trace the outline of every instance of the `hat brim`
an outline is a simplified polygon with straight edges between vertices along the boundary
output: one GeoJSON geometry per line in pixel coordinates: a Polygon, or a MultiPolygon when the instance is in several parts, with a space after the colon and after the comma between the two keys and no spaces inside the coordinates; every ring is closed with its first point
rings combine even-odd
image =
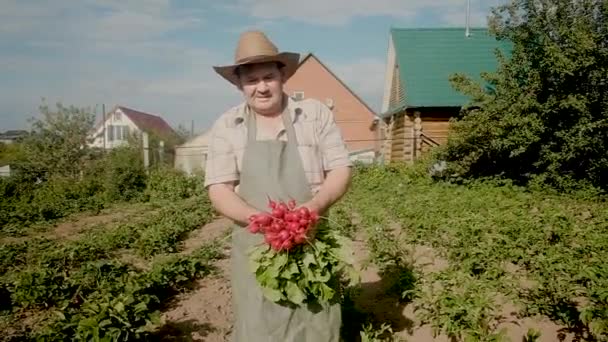
{"type": "Polygon", "coordinates": [[[241,65],[270,62],[279,62],[284,65],[283,69],[285,74],[285,80],[289,79],[295,72],[299,64],[300,54],[291,52],[283,52],[272,56],[259,56],[251,57],[239,63],[230,65],[220,66],[213,66],[213,68],[218,74],[231,83],[237,86],[239,85],[239,81],[235,71],[241,65]]]}

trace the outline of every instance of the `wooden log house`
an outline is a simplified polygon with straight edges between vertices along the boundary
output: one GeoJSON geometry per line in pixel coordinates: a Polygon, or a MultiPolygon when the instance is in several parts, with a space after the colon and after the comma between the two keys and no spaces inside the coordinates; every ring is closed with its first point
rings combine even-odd
{"type": "Polygon", "coordinates": [[[497,62],[495,48],[506,48],[506,44],[489,35],[486,29],[470,29],[468,37],[463,29],[450,28],[404,29],[392,28],[390,32],[385,83],[382,107],[380,118],[375,124],[383,143],[381,154],[384,162],[402,162],[411,163],[433,147],[447,142],[450,119],[458,115],[462,106],[469,100],[454,90],[449,81],[450,74],[464,73],[475,79],[480,80],[480,73],[486,71],[490,72],[496,70],[497,62]]]}

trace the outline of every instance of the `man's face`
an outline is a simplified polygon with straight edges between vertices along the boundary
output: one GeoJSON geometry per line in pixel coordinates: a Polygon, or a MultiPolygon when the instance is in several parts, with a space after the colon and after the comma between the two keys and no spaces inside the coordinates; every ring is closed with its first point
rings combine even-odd
{"type": "Polygon", "coordinates": [[[280,112],[282,103],[283,83],[284,76],[282,72],[275,63],[258,64],[248,65],[240,68],[239,74],[240,82],[240,89],[243,93],[248,105],[256,112],[260,114],[275,114],[280,112]]]}

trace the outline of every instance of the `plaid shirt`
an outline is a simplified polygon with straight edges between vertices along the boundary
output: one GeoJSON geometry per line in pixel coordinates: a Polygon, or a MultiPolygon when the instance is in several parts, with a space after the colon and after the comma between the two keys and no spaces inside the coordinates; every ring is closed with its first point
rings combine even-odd
{"type": "MultiPolygon", "coordinates": [[[[325,172],[333,169],[352,165],[347,147],[342,137],[341,132],[335,121],[334,116],[330,109],[319,101],[312,99],[308,99],[296,102],[288,97],[287,111],[293,123],[298,143],[298,147],[308,181],[313,194],[319,190],[325,178],[325,172]]],[[[222,114],[215,122],[211,130],[205,172],[205,187],[212,184],[238,181],[241,168],[243,154],[247,140],[247,128],[244,120],[249,111],[248,106],[244,102],[222,114]]],[[[270,139],[288,140],[284,126],[277,136],[269,136],[259,129],[257,131],[257,140],[270,139]]]]}

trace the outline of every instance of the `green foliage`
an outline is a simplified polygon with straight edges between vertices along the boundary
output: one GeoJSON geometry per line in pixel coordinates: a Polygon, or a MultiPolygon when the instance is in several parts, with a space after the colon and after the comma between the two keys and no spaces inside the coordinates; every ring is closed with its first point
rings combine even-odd
{"type": "Polygon", "coordinates": [[[0,287],[10,299],[10,303],[0,303],[4,307],[9,307],[13,310],[47,311],[53,314],[54,319],[45,323],[45,329],[34,331],[30,337],[48,340],[92,339],[127,340],[148,337],[159,322],[159,311],[163,302],[194,279],[204,276],[213,270],[209,262],[222,257],[220,241],[205,245],[188,255],[162,254],[168,251],[176,251],[179,241],[176,237],[182,237],[184,233],[211,221],[213,217],[208,197],[197,197],[170,204],[136,222],[128,220],[115,226],[95,229],[74,240],[25,239],[21,242],[3,244],[0,248],[0,287]],[[143,272],[115,258],[114,254],[119,248],[135,254],[144,254],[151,263],[143,272]]]}
{"type": "Polygon", "coordinates": [[[137,249],[138,253],[143,256],[149,256],[160,253],[164,253],[175,252],[177,248],[177,243],[183,238],[185,234],[211,221],[214,217],[214,212],[210,201],[207,196],[202,196],[198,197],[194,197],[185,203],[188,205],[182,205],[178,207],[174,207],[174,212],[166,216],[159,215],[159,219],[146,227],[134,243],[133,247],[137,249]]]}
{"type": "Polygon", "coordinates": [[[388,323],[383,323],[380,327],[376,328],[370,323],[365,325],[360,333],[360,338],[361,342],[389,342],[398,341],[393,336],[393,332],[391,327],[388,323]]]}
{"type": "Polygon", "coordinates": [[[338,301],[341,294],[340,281],[343,276],[355,283],[359,280],[354,270],[352,257],[346,240],[334,230],[329,228],[326,222],[320,222],[318,226],[314,240],[308,244],[298,245],[288,252],[277,252],[273,250],[265,243],[253,247],[250,253],[250,267],[262,289],[265,297],[272,301],[300,305],[304,303],[332,303],[338,301]]]}
{"type": "Polygon", "coordinates": [[[92,171],[91,177],[97,177],[102,180],[103,196],[106,201],[110,202],[123,201],[127,201],[139,198],[142,192],[146,187],[146,171],[143,164],[143,159],[141,150],[136,146],[131,145],[115,148],[109,151],[106,157],[102,159],[96,167],[92,171]]]}
{"type": "Polygon", "coordinates": [[[21,143],[16,143],[6,144],[0,142],[0,166],[8,165],[14,163],[18,158],[21,153],[21,143]]]}
{"type": "Polygon", "coordinates": [[[507,5],[498,7],[491,18],[491,29],[497,38],[512,42],[513,50],[509,59],[499,54],[499,67],[495,73],[482,75],[489,86],[484,88],[465,75],[454,75],[451,79],[455,89],[470,97],[471,102],[463,108],[463,117],[455,122],[449,142],[439,158],[449,161],[451,174],[461,177],[507,177],[526,184],[532,179],[560,189],[608,187],[608,101],[608,83],[604,82],[608,69],[608,47],[605,43],[608,38],[608,8],[603,1],[595,0],[570,1],[566,0],[546,1],[516,0],[507,5]]]}
{"type": "Polygon", "coordinates": [[[51,222],[76,212],[87,211],[97,212],[102,209],[111,207],[113,203],[131,201],[176,201],[204,194],[202,175],[188,176],[179,171],[168,168],[153,169],[148,177],[143,164],[141,150],[135,145],[116,148],[87,162],[82,168],[82,173],[76,178],[54,174],[49,175],[43,180],[35,180],[18,174],[16,177],[0,178],[0,231],[12,235],[25,234],[25,228],[39,222],[51,222]]]}
{"type": "Polygon", "coordinates": [[[433,329],[434,336],[440,333],[444,333],[449,337],[461,341],[505,341],[504,331],[496,331],[496,318],[499,314],[493,299],[493,293],[489,290],[486,282],[480,281],[472,281],[471,275],[453,269],[449,269],[431,276],[427,283],[420,287],[420,299],[416,305],[416,310],[423,323],[430,323],[433,329]]]}
{"type": "Polygon", "coordinates": [[[97,211],[104,207],[103,200],[95,195],[97,190],[93,184],[83,181],[75,181],[74,179],[62,176],[51,176],[47,181],[36,184],[24,184],[17,178],[0,179],[0,195],[4,196],[0,201],[0,223],[2,232],[14,234],[19,234],[23,228],[38,222],[51,221],[75,212],[90,210],[97,211]]]}
{"type": "Polygon", "coordinates": [[[203,175],[196,175],[190,176],[185,174],[183,171],[168,167],[154,168],[150,173],[147,184],[146,194],[151,201],[175,201],[204,193],[203,180],[203,175]]]}
{"type": "Polygon", "coordinates": [[[59,103],[54,110],[45,105],[40,106],[41,117],[33,121],[31,133],[23,140],[21,146],[22,152],[15,163],[15,168],[26,177],[34,180],[38,178],[45,179],[52,175],[57,175],[75,178],[79,175],[81,168],[91,156],[91,151],[87,144],[89,142],[88,135],[93,127],[95,115],[90,109],[83,109],[72,106],[66,107],[59,103]]]}
{"type": "MultiPolygon", "coordinates": [[[[114,261],[96,261],[91,268],[86,266],[82,271],[83,277],[92,279],[84,282],[77,276],[71,281],[79,281],[80,287],[68,306],[55,312],[59,319],[42,332],[38,338],[61,341],[67,339],[85,340],[94,339],[106,339],[114,341],[124,341],[143,338],[150,335],[160,322],[160,304],[179,288],[193,279],[209,274],[212,269],[209,263],[212,259],[202,258],[200,256],[220,255],[216,252],[203,252],[199,251],[192,256],[171,256],[160,258],[154,262],[149,272],[135,273],[127,267],[114,261]],[[95,290],[91,292],[87,291],[87,284],[95,284],[95,290]],[[105,266],[109,266],[110,270],[100,270],[105,266]]],[[[217,249],[215,245],[201,247],[203,249],[217,249]]]]}
{"type": "Polygon", "coordinates": [[[345,201],[361,216],[362,226],[366,227],[372,260],[381,268],[401,260],[408,264],[408,246],[422,246],[433,250],[434,258],[444,259],[447,265],[430,273],[414,269],[415,287],[409,293],[421,316],[443,334],[453,335],[457,340],[490,340],[502,338],[500,332],[495,330],[504,301],[496,301],[500,297],[521,306],[523,317],[541,314],[581,335],[600,340],[607,340],[607,288],[608,270],[605,265],[608,258],[608,232],[604,229],[608,220],[608,209],[602,197],[582,197],[524,188],[507,181],[476,181],[461,185],[443,182],[430,182],[427,177],[416,179],[396,165],[364,167],[354,175],[353,186],[345,201]]]}

